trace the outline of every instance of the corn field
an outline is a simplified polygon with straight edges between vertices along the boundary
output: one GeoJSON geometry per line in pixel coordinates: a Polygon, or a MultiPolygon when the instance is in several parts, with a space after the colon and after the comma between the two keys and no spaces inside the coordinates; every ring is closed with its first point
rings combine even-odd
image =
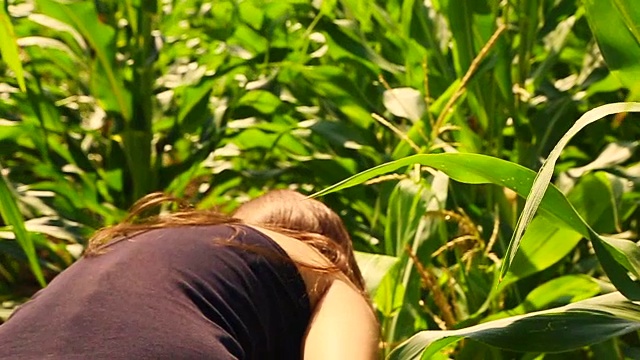
{"type": "Polygon", "coordinates": [[[640,250],[637,246],[640,214],[640,125],[640,33],[640,8],[631,0],[217,0],[0,0],[0,320],[77,259],[94,230],[121,221],[134,201],[157,190],[188,200],[198,208],[214,208],[227,212],[268,189],[291,188],[319,198],[339,213],[349,229],[381,326],[383,354],[389,359],[640,359],[640,250]]]}

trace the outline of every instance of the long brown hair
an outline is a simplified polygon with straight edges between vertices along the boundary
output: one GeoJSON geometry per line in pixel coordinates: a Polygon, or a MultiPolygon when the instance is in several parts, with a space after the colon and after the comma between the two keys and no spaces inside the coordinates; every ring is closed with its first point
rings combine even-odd
{"type": "Polygon", "coordinates": [[[325,256],[361,290],[365,288],[364,281],[354,256],[352,241],[340,217],[326,205],[317,200],[309,198],[297,192],[290,190],[275,190],[267,193],[242,205],[233,213],[233,217],[244,221],[249,224],[267,226],[279,232],[307,243],[315,248],[325,256]]]}
{"type": "MultiPolygon", "coordinates": [[[[196,210],[184,201],[161,193],[154,193],[144,197],[134,204],[128,217],[120,224],[99,230],[90,240],[84,253],[87,257],[99,255],[109,245],[118,239],[123,239],[135,234],[154,229],[170,227],[215,225],[219,224],[238,225],[243,224],[260,226],[307,243],[315,248],[331,261],[334,266],[324,268],[312,267],[322,271],[341,271],[358,287],[361,292],[365,293],[365,286],[363,278],[354,257],[352,241],[342,221],[338,215],[322,203],[291,190],[275,190],[265,194],[242,205],[230,216],[211,210],[196,210]],[[143,216],[148,210],[169,202],[177,204],[178,210],[163,215],[143,216]]],[[[301,266],[309,266],[302,262],[301,266]]]]}

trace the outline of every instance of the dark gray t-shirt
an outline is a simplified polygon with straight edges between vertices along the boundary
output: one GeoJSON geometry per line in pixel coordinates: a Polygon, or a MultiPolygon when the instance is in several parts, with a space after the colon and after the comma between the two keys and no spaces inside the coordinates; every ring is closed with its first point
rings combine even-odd
{"type": "Polygon", "coordinates": [[[301,345],[310,317],[309,302],[303,281],[294,265],[283,250],[271,239],[249,227],[241,226],[213,225],[169,228],[148,231],[110,245],[105,254],[79,260],[53,280],[51,284],[18,309],[6,323],[0,326],[0,359],[297,359],[301,358],[301,345]],[[232,236],[231,245],[223,243],[232,236]]]}

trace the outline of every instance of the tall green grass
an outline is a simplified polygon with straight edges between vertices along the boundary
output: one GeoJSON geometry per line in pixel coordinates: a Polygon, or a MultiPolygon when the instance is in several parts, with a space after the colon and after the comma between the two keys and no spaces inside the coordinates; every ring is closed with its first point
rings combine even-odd
{"type": "Polygon", "coordinates": [[[148,192],[162,190],[188,199],[201,208],[233,209],[241,201],[270,188],[290,186],[320,196],[343,216],[352,234],[382,326],[384,353],[391,358],[512,359],[638,357],[638,293],[638,203],[637,106],[613,103],[637,100],[636,78],[640,15],[629,0],[576,2],[567,0],[389,1],[342,0],[328,1],[97,1],[5,0],[0,13],[0,208],[4,226],[0,230],[0,300],[19,303],[75,260],[87,237],[94,229],[119,221],[133,201],[148,192]],[[562,138],[584,113],[593,120],[613,112],[618,115],[585,128],[570,141],[562,138]]]}

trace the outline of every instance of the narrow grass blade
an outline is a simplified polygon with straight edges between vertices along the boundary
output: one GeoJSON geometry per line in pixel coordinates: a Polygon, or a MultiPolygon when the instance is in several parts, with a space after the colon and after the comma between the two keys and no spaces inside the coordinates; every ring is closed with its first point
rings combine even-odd
{"type": "MultiPolygon", "coordinates": [[[[310,196],[316,197],[361,184],[372,178],[415,164],[425,165],[441,171],[456,181],[472,184],[482,184],[491,183],[509,188],[521,196],[526,197],[530,190],[535,177],[535,172],[520,165],[486,155],[463,153],[445,153],[441,154],[423,154],[411,156],[377,166],[362,172],[326,188],[310,196]]],[[[541,204],[541,209],[551,216],[561,224],[573,229],[585,237],[589,236],[588,228],[575,210],[564,196],[556,187],[552,185],[541,204]]]]}
{"type": "Polygon", "coordinates": [[[132,112],[131,95],[125,86],[120,73],[114,63],[116,54],[115,39],[115,30],[100,22],[94,6],[91,2],[81,2],[63,3],[52,0],[37,0],[36,5],[39,11],[64,23],[71,26],[81,34],[94,52],[97,63],[91,80],[93,90],[98,96],[106,110],[116,110],[121,113],[124,118],[128,120],[132,119],[132,112]]]}
{"type": "Polygon", "coordinates": [[[26,89],[22,65],[19,56],[19,49],[17,45],[17,41],[9,15],[6,10],[5,5],[5,0],[0,0],[0,40],[0,54],[2,59],[14,73],[19,86],[22,91],[26,91],[26,89]]]}
{"type": "MultiPolygon", "coordinates": [[[[33,241],[24,225],[24,219],[17,205],[7,179],[0,173],[0,214],[7,225],[12,226],[16,240],[25,253],[32,271],[41,286],[46,286],[46,282],[43,275],[42,270],[39,264],[33,241]]],[[[0,172],[2,171],[2,167],[0,167],[0,172]]]]}
{"type": "MultiPolygon", "coordinates": [[[[525,230],[533,218],[536,211],[540,205],[551,180],[556,162],[559,157],[561,152],[571,139],[577,133],[586,126],[609,115],[624,112],[640,112],[640,103],[614,103],[604,105],[589,111],[582,116],[578,120],[560,140],[551,152],[549,156],[537,174],[523,210],[520,216],[512,239],[510,243],[501,268],[501,277],[505,275],[509,268],[518,249],[525,230]]],[[[589,238],[592,231],[589,228],[589,234],[581,233],[589,238]]]]}
{"type": "Polygon", "coordinates": [[[492,183],[509,188],[521,196],[530,198],[525,207],[526,211],[518,222],[520,229],[518,237],[511,241],[506,259],[503,263],[500,274],[501,278],[506,274],[520,244],[524,230],[538,207],[558,226],[569,228],[592,242],[599,260],[606,274],[617,289],[631,300],[640,300],[640,284],[633,280],[627,273],[635,274],[634,259],[640,258],[640,248],[615,246],[603,239],[589,227],[561,192],[549,182],[557,156],[566,143],[579,129],[604,116],[622,111],[640,111],[640,104],[630,103],[619,103],[606,105],[586,113],[560,142],[541,170],[542,174],[536,177],[534,172],[514,163],[484,155],[463,153],[425,154],[410,156],[369,169],[324,189],[311,196],[320,196],[346,188],[358,185],[372,178],[415,164],[419,164],[440,170],[456,181],[472,184],[492,183]],[[532,196],[530,189],[535,189],[532,196]]]}

